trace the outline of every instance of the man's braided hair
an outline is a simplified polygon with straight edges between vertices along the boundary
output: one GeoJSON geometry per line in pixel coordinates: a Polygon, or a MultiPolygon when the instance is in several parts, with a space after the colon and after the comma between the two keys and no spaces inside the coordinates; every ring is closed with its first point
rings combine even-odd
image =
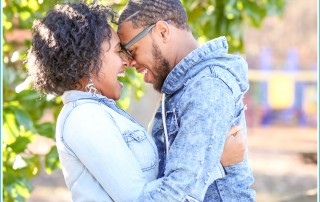
{"type": "Polygon", "coordinates": [[[179,0],[129,0],[125,8],[121,14],[118,23],[120,25],[125,21],[131,21],[134,28],[138,28],[142,27],[144,28],[150,25],[155,23],[160,20],[165,20],[170,19],[172,24],[178,28],[185,30],[189,30],[189,27],[187,23],[187,14],[179,0]]]}

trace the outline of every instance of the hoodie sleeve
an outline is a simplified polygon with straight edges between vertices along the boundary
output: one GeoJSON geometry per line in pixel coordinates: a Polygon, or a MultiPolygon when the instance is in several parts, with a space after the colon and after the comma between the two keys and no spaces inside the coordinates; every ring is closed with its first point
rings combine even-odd
{"type": "Polygon", "coordinates": [[[215,180],[224,176],[224,172],[220,160],[227,134],[231,126],[235,107],[233,95],[230,89],[221,79],[213,77],[203,77],[191,84],[188,84],[188,87],[180,99],[179,114],[178,120],[180,127],[177,135],[173,143],[170,148],[164,175],[166,176],[146,185],[139,201],[203,201],[206,192],[208,188],[215,180]]]}

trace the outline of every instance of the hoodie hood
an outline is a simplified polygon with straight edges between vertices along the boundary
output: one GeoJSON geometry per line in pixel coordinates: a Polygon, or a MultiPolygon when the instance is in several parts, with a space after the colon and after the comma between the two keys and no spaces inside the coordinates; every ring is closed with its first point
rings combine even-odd
{"type": "Polygon", "coordinates": [[[182,87],[186,82],[208,66],[214,66],[214,68],[223,68],[231,73],[237,82],[242,92],[244,93],[248,90],[249,86],[248,79],[248,67],[246,62],[240,55],[228,54],[228,46],[226,38],[223,36],[212,40],[202,45],[190,53],[176,65],[172,71],[168,75],[164,82],[162,89],[162,92],[168,95],[170,95],[174,93],[182,87]]]}

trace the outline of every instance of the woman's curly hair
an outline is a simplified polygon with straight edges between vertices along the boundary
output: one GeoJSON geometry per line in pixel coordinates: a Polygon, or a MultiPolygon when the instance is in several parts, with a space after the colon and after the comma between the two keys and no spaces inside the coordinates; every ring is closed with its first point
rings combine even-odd
{"type": "Polygon", "coordinates": [[[33,36],[32,40],[32,44],[27,57],[28,65],[28,71],[34,88],[39,91],[48,94],[62,95],[64,91],[79,88],[81,78],[89,78],[92,72],[98,73],[101,67],[100,54],[100,47],[104,40],[108,40],[110,44],[112,34],[110,25],[108,23],[108,19],[115,24],[115,14],[111,8],[103,5],[93,4],[78,3],[76,4],[64,4],[56,5],[53,10],[49,11],[43,19],[34,21],[32,29],[33,36]]]}

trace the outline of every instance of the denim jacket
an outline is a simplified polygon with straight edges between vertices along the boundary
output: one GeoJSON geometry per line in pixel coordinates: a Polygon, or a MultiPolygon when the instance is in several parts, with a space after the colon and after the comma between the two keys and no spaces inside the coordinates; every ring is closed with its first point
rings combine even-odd
{"type": "Polygon", "coordinates": [[[62,97],[64,105],[58,117],[56,129],[56,143],[63,172],[67,186],[71,190],[73,201],[132,201],[137,199],[148,182],[155,180],[158,174],[158,156],[156,147],[151,136],[147,134],[146,130],[127,114],[116,106],[115,102],[103,96],[79,91],[66,91],[62,97]]]}
{"type": "Polygon", "coordinates": [[[246,134],[245,112],[245,106],[242,99],[249,86],[247,76],[247,63],[240,56],[228,54],[228,46],[225,37],[220,37],[205,44],[193,51],[177,64],[167,77],[162,88],[164,107],[160,106],[155,115],[152,131],[158,150],[160,160],[158,180],[148,184],[148,187],[144,190],[145,194],[140,197],[140,201],[204,201],[247,202],[254,201],[255,193],[250,187],[253,182],[252,172],[248,164],[247,153],[244,162],[223,168],[220,161],[226,137],[231,126],[241,124],[243,128],[242,133],[246,134]],[[169,150],[167,155],[162,115],[162,111],[165,111],[165,119],[168,136],[169,150]]]}

